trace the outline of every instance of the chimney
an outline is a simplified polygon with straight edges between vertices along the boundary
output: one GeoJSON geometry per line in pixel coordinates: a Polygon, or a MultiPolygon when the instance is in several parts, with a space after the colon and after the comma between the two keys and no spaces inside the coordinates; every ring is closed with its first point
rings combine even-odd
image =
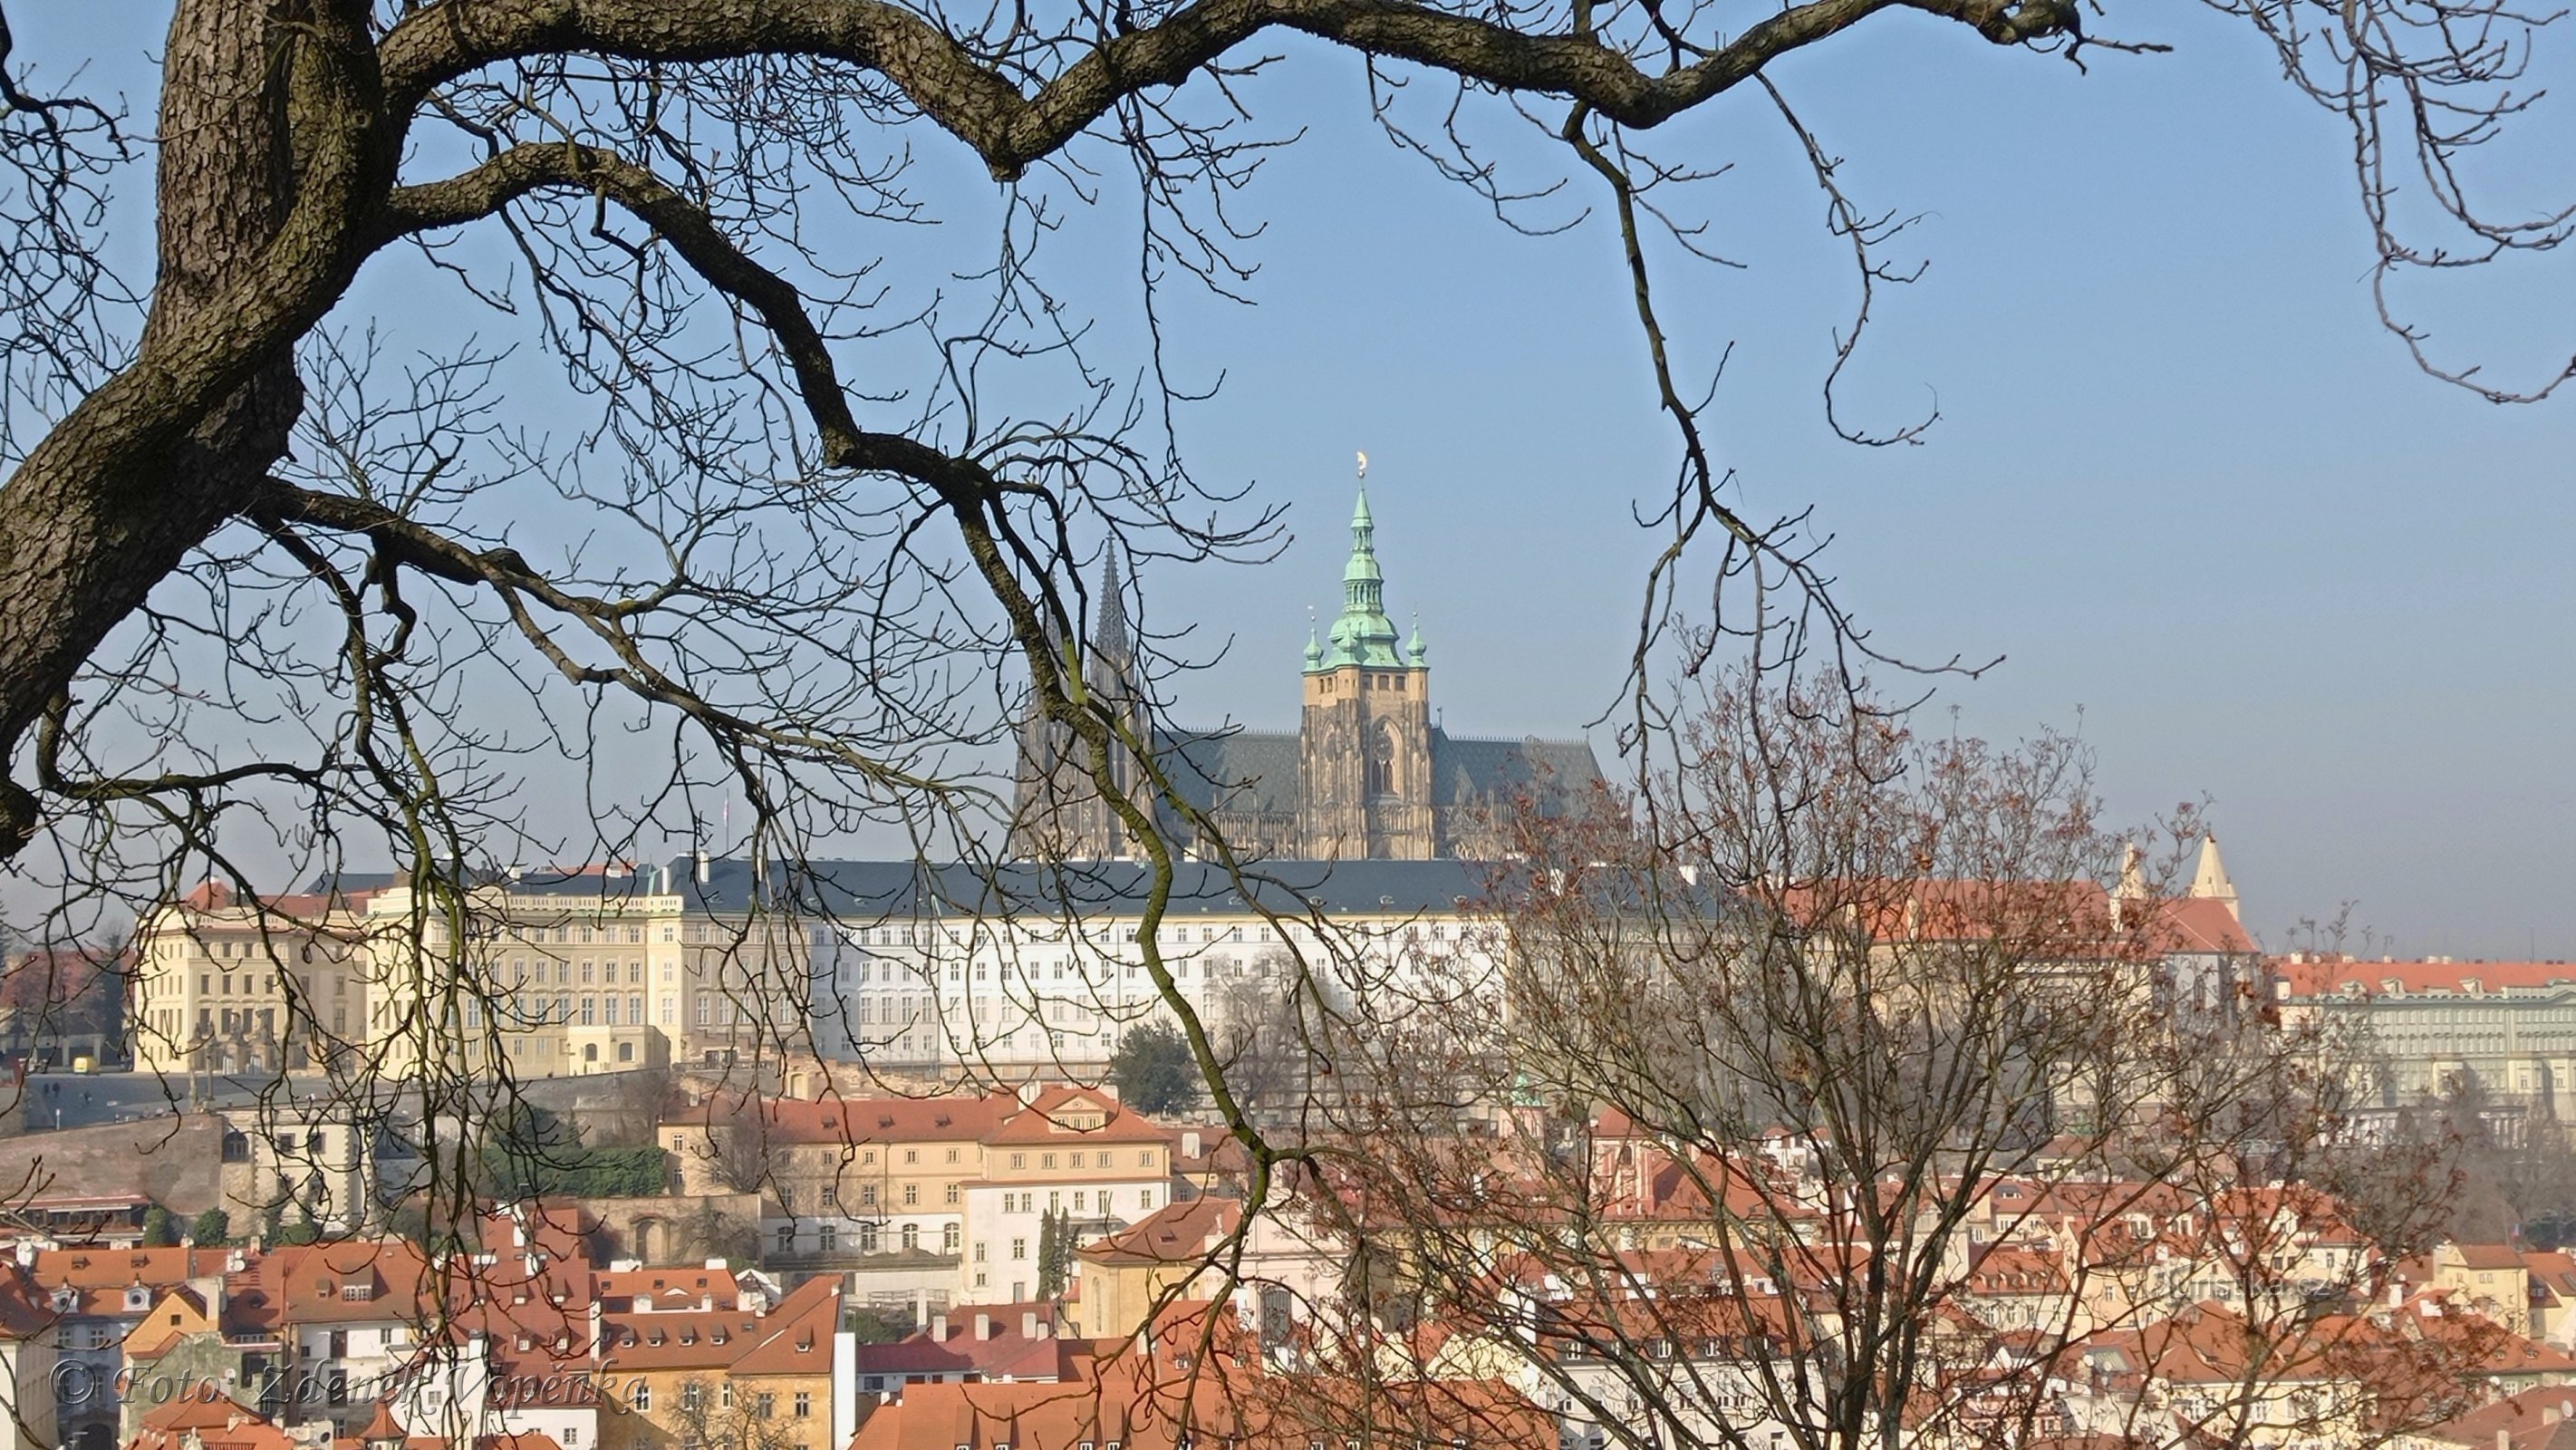
{"type": "Polygon", "coordinates": [[[1181,1134],[1181,1148],[1182,1156],[1194,1159],[1202,1156],[1202,1135],[1197,1129],[1188,1129],[1181,1134]]]}
{"type": "Polygon", "coordinates": [[[992,1337],[992,1320],[988,1312],[978,1311],[975,1316],[974,1327],[975,1332],[974,1336],[977,1341],[989,1341],[992,1337]]]}
{"type": "Polygon", "coordinates": [[[944,1343],[948,1336],[948,1323],[946,1314],[942,1312],[932,1317],[930,1321],[930,1332],[934,1343],[944,1343]]]}
{"type": "Polygon", "coordinates": [[[928,1322],[927,1293],[925,1288],[917,1287],[914,1296],[912,1321],[917,1329],[926,1326],[928,1322]]]}
{"type": "Polygon", "coordinates": [[[1025,1340],[1034,1340],[1039,1337],[1038,1316],[1034,1311],[1023,1311],[1021,1334],[1025,1340]]]}
{"type": "Polygon", "coordinates": [[[700,848],[695,854],[695,872],[697,881],[702,885],[710,881],[710,860],[707,852],[700,848]]]}

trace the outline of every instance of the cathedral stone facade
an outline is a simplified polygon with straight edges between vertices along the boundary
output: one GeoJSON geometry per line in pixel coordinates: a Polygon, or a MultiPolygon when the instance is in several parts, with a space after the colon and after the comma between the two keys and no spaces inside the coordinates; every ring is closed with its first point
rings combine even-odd
{"type": "MultiPolygon", "coordinates": [[[[1157,727],[1148,721],[1114,558],[1102,583],[1100,612],[1081,669],[1088,689],[1119,705],[1133,739],[1146,740],[1177,792],[1245,855],[1313,860],[1418,859],[1488,855],[1495,814],[1527,803],[1577,797],[1602,778],[1597,760],[1583,741],[1453,738],[1434,720],[1430,675],[1420,630],[1402,643],[1384,607],[1384,580],[1374,551],[1374,527],[1363,488],[1352,517],[1352,547],[1343,582],[1344,606],[1326,639],[1310,638],[1305,655],[1301,725],[1295,733],[1157,727]]],[[[1022,729],[1011,853],[1021,859],[1123,859],[1141,854],[1117,816],[1069,754],[1074,743],[1063,729],[1034,719],[1022,729]]],[[[1121,793],[1142,804],[1155,799],[1133,755],[1111,761],[1121,793]]],[[[1149,806],[1163,832],[1187,843],[1193,833],[1168,805],[1149,806]]]]}

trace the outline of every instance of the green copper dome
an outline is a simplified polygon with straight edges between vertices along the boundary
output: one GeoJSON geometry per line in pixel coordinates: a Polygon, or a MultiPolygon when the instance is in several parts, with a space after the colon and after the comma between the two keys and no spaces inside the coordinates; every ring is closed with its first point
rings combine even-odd
{"type": "Polygon", "coordinates": [[[1352,517],[1352,552],[1344,576],[1345,607],[1330,631],[1329,642],[1319,661],[1310,649],[1307,668],[1312,673],[1348,665],[1399,668],[1406,663],[1398,656],[1398,633],[1383,609],[1384,580],[1373,550],[1373,521],[1362,486],[1352,517]]]}

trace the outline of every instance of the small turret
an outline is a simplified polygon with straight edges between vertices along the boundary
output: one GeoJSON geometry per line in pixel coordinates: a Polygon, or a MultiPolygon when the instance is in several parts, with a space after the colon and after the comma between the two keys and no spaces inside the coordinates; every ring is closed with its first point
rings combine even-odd
{"type": "Polygon", "coordinates": [[[2195,899],[2206,899],[2220,901],[2230,913],[2242,923],[2237,893],[2225,869],[2214,834],[2205,834],[2188,894],[2195,899]]]}
{"type": "Polygon", "coordinates": [[[377,1401],[374,1415],[356,1437],[367,1450],[401,1450],[408,1437],[393,1416],[390,1398],[377,1401]]]}
{"type": "Polygon", "coordinates": [[[1426,664],[1427,649],[1420,630],[1418,610],[1412,613],[1412,634],[1406,648],[1408,664],[1418,669],[1426,664]]]}

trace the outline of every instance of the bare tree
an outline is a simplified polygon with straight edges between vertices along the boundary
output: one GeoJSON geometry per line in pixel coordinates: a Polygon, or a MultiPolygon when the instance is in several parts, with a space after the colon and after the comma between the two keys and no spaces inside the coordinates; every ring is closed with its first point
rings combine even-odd
{"type": "Polygon", "coordinates": [[[1499,1363],[1576,1427],[1615,1444],[1990,1445],[2094,1434],[2130,1445],[2249,1444],[2302,1434],[2358,1444],[2394,1438],[2477,1403],[2476,1372],[2505,1331],[2453,1316],[2434,1331],[2372,1299],[2385,1266],[2439,1226],[2452,1181],[2436,1159],[2396,1172],[2356,1173],[2348,1042],[2266,1021],[2255,980],[2209,996],[2174,991],[2170,853],[2148,862],[2097,822],[2084,750],[2055,736],[2002,752],[1968,740],[1920,741],[1836,689],[1783,689],[1741,677],[1697,700],[1678,738],[1687,765],[1626,810],[1522,818],[1514,866],[1496,883],[1488,938],[1425,952],[1336,1033],[1335,1051],[1370,1068],[1314,1139],[1315,1189],[1373,1282],[1317,1314],[1326,1359],[1403,1377],[1499,1363]]]}

